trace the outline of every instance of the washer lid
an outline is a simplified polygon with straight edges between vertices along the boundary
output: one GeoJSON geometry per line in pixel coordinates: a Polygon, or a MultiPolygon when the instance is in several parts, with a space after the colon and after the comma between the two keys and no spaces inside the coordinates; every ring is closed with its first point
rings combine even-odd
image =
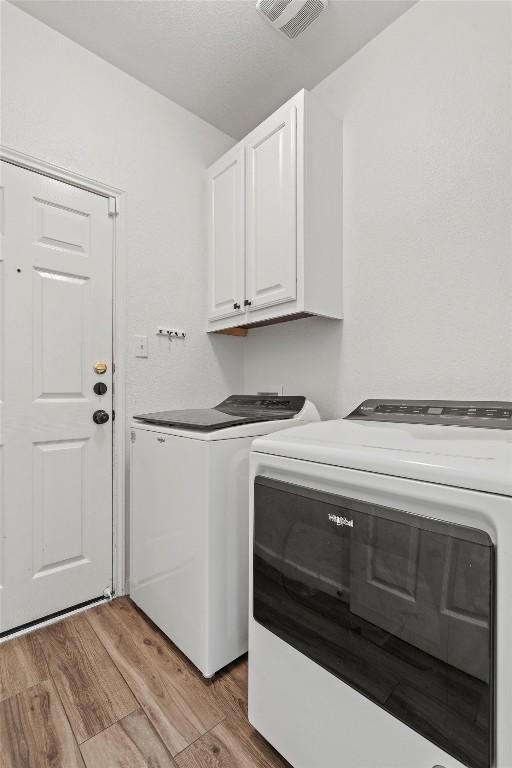
{"type": "Polygon", "coordinates": [[[213,408],[166,411],[133,416],[135,420],[148,424],[172,427],[177,427],[191,430],[210,431],[241,425],[294,418],[303,409],[306,397],[298,396],[232,395],[213,408]]]}
{"type": "Polygon", "coordinates": [[[512,496],[512,432],[507,430],[420,424],[388,423],[354,420],[337,420],[309,424],[289,429],[283,432],[258,438],[253,444],[253,451],[336,466],[499,494],[512,496]]]}

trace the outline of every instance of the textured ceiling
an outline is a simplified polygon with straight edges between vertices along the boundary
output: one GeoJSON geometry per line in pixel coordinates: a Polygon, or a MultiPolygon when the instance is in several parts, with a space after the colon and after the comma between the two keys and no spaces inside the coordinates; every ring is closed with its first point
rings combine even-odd
{"type": "Polygon", "coordinates": [[[345,61],[414,4],[405,0],[331,0],[327,11],[295,42],[282,37],[256,11],[254,0],[11,0],[16,5],[83,46],[236,138],[240,138],[299,89],[312,87],[345,61]]]}

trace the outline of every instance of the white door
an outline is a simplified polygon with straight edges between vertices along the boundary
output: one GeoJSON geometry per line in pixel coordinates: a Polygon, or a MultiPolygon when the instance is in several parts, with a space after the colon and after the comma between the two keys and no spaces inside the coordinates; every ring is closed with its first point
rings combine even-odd
{"type": "Polygon", "coordinates": [[[244,228],[244,162],[243,149],[238,145],[211,167],[208,172],[209,188],[209,298],[208,318],[214,320],[244,314],[244,261],[245,257],[244,228]]]}
{"type": "Polygon", "coordinates": [[[247,289],[248,309],[253,310],[296,299],[297,264],[297,151],[296,130],[297,118],[295,105],[285,105],[250,134],[246,147],[247,159],[247,289]]]}
{"type": "Polygon", "coordinates": [[[2,348],[0,352],[0,396],[2,412],[0,423],[0,516],[2,533],[0,553],[0,632],[98,597],[112,584],[112,269],[113,227],[107,199],[9,164],[1,162],[4,205],[0,298],[2,348]],[[92,420],[96,410],[104,410],[109,416],[108,422],[99,425],[92,420]],[[107,363],[107,372],[99,376],[93,367],[97,361],[107,363]],[[107,386],[105,394],[96,394],[92,389],[98,381],[107,386]]]}

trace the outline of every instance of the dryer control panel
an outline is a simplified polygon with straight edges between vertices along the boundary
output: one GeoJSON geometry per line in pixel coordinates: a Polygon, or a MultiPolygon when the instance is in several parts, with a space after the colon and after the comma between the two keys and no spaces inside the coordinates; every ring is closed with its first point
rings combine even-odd
{"type": "Polygon", "coordinates": [[[512,429],[512,402],[484,401],[416,400],[373,399],[362,402],[351,414],[344,418],[368,421],[406,423],[437,424],[455,426],[507,429],[512,429]]]}

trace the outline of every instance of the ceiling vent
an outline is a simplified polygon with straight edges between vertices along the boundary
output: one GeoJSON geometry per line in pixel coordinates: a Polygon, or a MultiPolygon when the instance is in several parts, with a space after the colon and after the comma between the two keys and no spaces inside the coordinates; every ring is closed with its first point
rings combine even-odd
{"type": "Polygon", "coordinates": [[[328,0],[257,0],[257,9],[273,27],[290,39],[296,38],[308,28],[320,15],[327,8],[328,0]]]}

